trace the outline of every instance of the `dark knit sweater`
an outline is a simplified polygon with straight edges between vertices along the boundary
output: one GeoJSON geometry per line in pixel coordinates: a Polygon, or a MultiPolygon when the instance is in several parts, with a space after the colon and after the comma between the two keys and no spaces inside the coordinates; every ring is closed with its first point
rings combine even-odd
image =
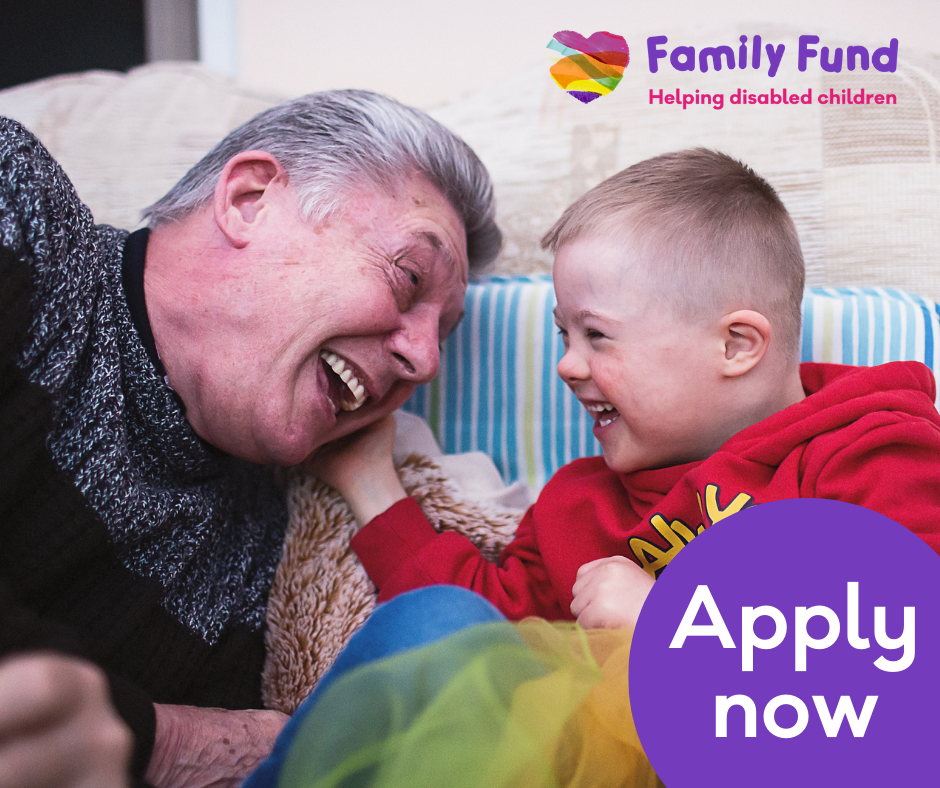
{"type": "Polygon", "coordinates": [[[46,646],[86,656],[108,671],[116,706],[136,733],[135,771],[141,775],[153,744],[153,702],[236,708],[259,708],[265,601],[280,554],[286,517],[284,501],[268,470],[224,455],[197,438],[175,396],[153,367],[129,313],[121,279],[121,259],[127,233],[95,224],[63,172],[35,138],[15,122],[0,118],[0,553],[0,653],[46,646]]]}

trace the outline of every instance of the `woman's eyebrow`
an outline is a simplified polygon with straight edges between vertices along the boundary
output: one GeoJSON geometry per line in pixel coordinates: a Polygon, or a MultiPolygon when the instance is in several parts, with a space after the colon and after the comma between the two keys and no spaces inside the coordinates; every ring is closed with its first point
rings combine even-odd
{"type": "Polygon", "coordinates": [[[426,252],[432,255],[442,255],[444,264],[451,270],[459,269],[461,283],[465,288],[468,283],[468,265],[459,266],[451,251],[438,234],[432,231],[415,231],[408,235],[404,246],[401,251],[405,253],[419,253],[426,252]]]}
{"type": "Polygon", "coordinates": [[[439,252],[444,255],[448,263],[453,263],[453,257],[449,250],[437,234],[431,231],[421,231],[412,233],[408,237],[408,245],[415,249],[429,246],[435,251],[439,252]]]}

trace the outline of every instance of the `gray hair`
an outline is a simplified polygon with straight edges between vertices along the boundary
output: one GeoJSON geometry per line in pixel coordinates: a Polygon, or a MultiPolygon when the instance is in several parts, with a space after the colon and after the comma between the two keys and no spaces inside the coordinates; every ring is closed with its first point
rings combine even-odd
{"type": "Polygon", "coordinates": [[[343,196],[354,186],[366,183],[389,191],[416,170],[441,192],[463,221],[471,270],[478,273],[497,256],[503,239],[496,224],[492,182],[483,164],[466,143],[427,114],[382,95],[362,90],[335,90],[310,94],[265,110],[234,130],[198,162],[167,194],[142,212],[150,227],[179,220],[210,201],[223,168],[231,157],[245,150],[265,150],[283,165],[297,193],[303,217],[318,224],[341,208],[343,196]]]}

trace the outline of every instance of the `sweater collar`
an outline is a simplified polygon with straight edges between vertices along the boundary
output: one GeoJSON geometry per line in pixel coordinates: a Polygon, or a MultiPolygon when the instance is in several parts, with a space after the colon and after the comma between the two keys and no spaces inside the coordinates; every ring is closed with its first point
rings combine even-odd
{"type": "MultiPolygon", "coordinates": [[[[156,346],[147,310],[144,283],[144,274],[146,259],[146,252],[150,230],[144,227],[127,236],[122,255],[122,282],[127,304],[133,324],[149,359],[156,373],[172,392],[172,387],[156,346]]],[[[174,390],[174,398],[185,413],[185,406],[174,390]]]]}
{"type": "Polygon", "coordinates": [[[130,234],[126,240],[122,256],[122,278],[124,290],[132,320],[147,354],[157,373],[169,385],[165,370],[156,347],[150,324],[146,306],[144,286],[144,274],[147,244],[149,237],[149,228],[144,227],[130,234]]]}

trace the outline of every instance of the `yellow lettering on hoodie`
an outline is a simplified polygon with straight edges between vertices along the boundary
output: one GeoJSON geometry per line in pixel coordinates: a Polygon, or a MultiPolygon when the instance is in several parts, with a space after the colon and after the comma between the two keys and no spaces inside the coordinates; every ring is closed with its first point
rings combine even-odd
{"type": "Polygon", "coordinates": [[[655,578],[684,546],[708,527],[744,509],[754,501],[753,496],[743,492],[736,494],[725,507],[720,506],[720,486],[709,482],[705,487],[705,503],[704,508],[700,494],[695,493],[704,522],[693,528],[680,519],[667,520],[660,512],[652,515],[649,521],[654,530],[661,536],[666,544],[665,548],[656,544],[647,539],[636,537],[631,538],[628,544],[637,561],[644,570],[655,578]]]}

